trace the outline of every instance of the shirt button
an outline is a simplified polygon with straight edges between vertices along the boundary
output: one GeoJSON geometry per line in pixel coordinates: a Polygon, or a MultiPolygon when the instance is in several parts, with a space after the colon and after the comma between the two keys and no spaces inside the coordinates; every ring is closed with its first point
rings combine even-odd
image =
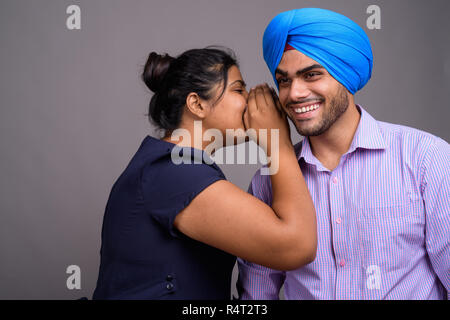
{"type": "Polygon", "coordinates": [[[338,183],[338,179],[335,175],[335,178],[334,176],[332,180],[333,184],[337,184],[338,183]]]}
{"type": "Polygon", "coordinates": [[[339,264],[342,268],[343,267],[345,266],[345,261],[346,260],[342,259],[339,264]]]}
{"type": "Polygon", "coordinates": [[[173,288],[173,284],[171,283],[167,283],[166,287],[167,289],[167,290],[171,291],[173,288]]]}
{"type": "Polygon", "coordinates": [[[340,224],[342,222],[341,218],[337,218],[336,221],[337,224],[340,224]]]}
{"type": "Polygon", "coordinates": [[[168,276],[167,274],[166,280],[168,281],[172,281],[173,280],[173,276],[169,274],[168,276]]]}

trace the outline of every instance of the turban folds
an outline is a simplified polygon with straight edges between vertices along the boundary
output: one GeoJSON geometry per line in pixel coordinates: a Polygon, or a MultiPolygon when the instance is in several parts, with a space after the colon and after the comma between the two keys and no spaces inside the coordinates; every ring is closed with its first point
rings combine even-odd
{"type": "Polygon", "coordinates": [[[281,60],[286,44],[291,46],[322,65],[336,80],[346,87],[349,92],[353,94],[365,86],[371,76],[373,64],[373,56],[369,39],[363,29],[350,19],[333,11],[315,8],[303,8],[280,13],[274,17],[265,30],[263,38],[263,50],[264,58],[275,81],[275,71],[281,60]]]}

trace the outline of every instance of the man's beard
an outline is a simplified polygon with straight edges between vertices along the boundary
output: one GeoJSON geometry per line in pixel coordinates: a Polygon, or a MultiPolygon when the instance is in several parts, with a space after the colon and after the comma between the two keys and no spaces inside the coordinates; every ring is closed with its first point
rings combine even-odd
{"type": "Polygon", "coordinates": [[[324,110],[322,118],[319,123],[312,127],[302,127],[301,124],[303,122],[293,119],[291,119],[295,125],[297,130],[300,135],[305,136],[318,136],[322,134],[328,130],[347,109],[349,105],[349,101],[345,87],[341,85],[338,90],[338,93],[330,100],[329,104],[329,108],[324,110]]]}

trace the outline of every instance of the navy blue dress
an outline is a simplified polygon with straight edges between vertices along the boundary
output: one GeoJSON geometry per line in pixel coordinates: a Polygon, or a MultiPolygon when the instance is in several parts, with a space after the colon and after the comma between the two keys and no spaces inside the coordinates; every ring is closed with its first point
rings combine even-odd
{"type": "MultiPolygon", "coordinates": [[[[107,204],[103,221],[100,269],[96,288],[92,299],[230,299],[231,275],[236,258],[225,252],[187,237],[172,226],[176,215],[192,201],[194,197],[211,184],[219,180],[226,179],[219,167],[214,163],[210,165],[205,163],[180,164],[176,165],[170,157],[174,144],[147,136],[125,170],[113,186],[107,204]]],[[[202,159],[203,151],[197,149],[189,148],[192,154],[192,161],[202,159]]]]}

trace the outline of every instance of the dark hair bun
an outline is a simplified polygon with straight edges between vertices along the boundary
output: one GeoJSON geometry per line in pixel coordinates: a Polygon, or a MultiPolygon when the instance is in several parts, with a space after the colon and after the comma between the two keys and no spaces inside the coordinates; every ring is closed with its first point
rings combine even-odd
{"type": "Polygon", "coordinates": [[[165,132],[164,134],[169,134],[180,125],[183,113],[186,103],[186,98],[190,93],[195,92],[202,100],[213,102],[213,98],[217,101],[221,98],[224,93],[227,86],[229,68],[237,64],[234,54],[230,49],[225,50],[212,48],[205,48],[203,49],[191,49],[174,58],[166,54],[162,55],[152,52],[149,56],[142,74],[142,79],[150,90],[154,92],[149,103],[148,115],[150,122],[154,124],[165,132]],[[217,99],[217,86],[222,86],[222,91],[217,99]]]}
{"type": "Polygon", "coordinates": [[[161,55],[155,52],[151,52],[149,55],[142,74],[142,79],[149,89],[155,93],[159,91],[163,82],[163,80],[170,66],[171,62],[175,59],[167,54],[161,55]]]}

